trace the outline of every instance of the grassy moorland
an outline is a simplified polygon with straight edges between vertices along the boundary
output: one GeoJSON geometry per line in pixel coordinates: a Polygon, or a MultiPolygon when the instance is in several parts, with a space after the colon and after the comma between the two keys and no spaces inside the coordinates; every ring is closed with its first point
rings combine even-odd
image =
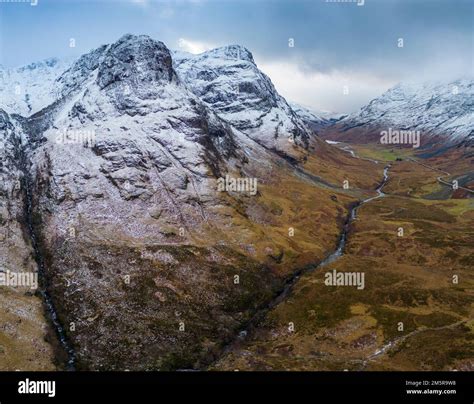
{"type": "MultiPolygon", "coordinates": [[[[233,345],[225,356],[214,365],[214,369],[269,370],[436,370],[445,369],[474,370],[474,255],[472,249],[474,242],[474,199],[465,197],[456,199],[457,193],[448,190],[448,198],[432,199],[444,186],[436,181],[439,174],[397,154],[404,161],[388,158],[392,163],[389,181],[384,189],[387,196],[362,205],[350,232],[345,255],[328,266],[308,273],[299,280],[288,298],[273,308],[247,338],[233,345]],[[365,274],[365,288],[360,290],[352,286],[325,286],[325,273],[334,269],[340,272],[361,272],[365,274]]],[[[386,152],[375,149],[364,153],[357,149],[359,155],[382,160],[386,152]]],[[[438,159],[429,163],[444,167],[451,164],[449,172],[460,172],[465,162],[460,160],[461,169],[455,170],[453,164],[438,159]]]]}

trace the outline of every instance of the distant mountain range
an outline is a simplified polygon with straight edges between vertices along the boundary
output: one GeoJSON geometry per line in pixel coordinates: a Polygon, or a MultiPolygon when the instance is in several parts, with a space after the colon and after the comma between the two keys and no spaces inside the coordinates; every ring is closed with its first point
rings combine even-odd
{"type": "MultiPolygon", "coordinates": [[[[444,82],[400,83],[355,112],[347,115],[323,111],[316,111],[293,102],[288,102],[277,92],[270,79],[258,69],[250,52],[242,46],[230,45],[196,55],[173,50],[170,54],[172,64],[180,81],[209,108],[218,116],[263,146],[289,151],[288,142],[307,146],[312,132],[322,133],[332,139],[352,141],[377,141],[381,131],[390,127],[394,130],[420,130],[424,137],[424,144],[451,144],[472,138],[474,129],[474,80],[467,78],[444,82]]],[[[104,46],[75,61],[63,61],[53,58],[14,69],[0,68],[0,108],[8,113],[29,116],[52,104],[82,83],[88,73],[106,53],[108,48],[104,46]]],[[[127,47],[132,36],[128,36],[127,47]]]]}
{"type": "Polygon", "coordinates": [[[56,58],[51,58],[43,61],[12,69],[7,69],[0,67],[0,108],[10,114],[14,113],[24,116],[32,115],[55,101],[59,96],[56,81],[69,67],[71,63],[62,61],[56,58]]]}
{"type": "Polygon", "coordinates": [[[326,111],[315,111],[308,107],[303,106],[293,102],[291,102],[290,105],[293,110],[307,125],[318,133],[322,130],[326,129],[347,116],[347,114],[340,114],[332,112],[326,111]]]}

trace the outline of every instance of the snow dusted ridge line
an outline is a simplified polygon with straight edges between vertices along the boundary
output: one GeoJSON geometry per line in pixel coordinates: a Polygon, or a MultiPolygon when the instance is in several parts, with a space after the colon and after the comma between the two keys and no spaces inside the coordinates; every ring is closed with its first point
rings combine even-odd
{"type": "MultiPolygon", "coordinates": [[[[451,143],[461,141],[468,136],[474,136],[474,81],[470,77],[447,82],[432,82],[412,84],[400,83],[359,110],[347,116],[321,111],[314,111],[294,103],[289,103],[279,95],[268,77],[259,70],[250,51],[240,45],[229,45],[195,55],[180,51],[171,51],[171,60],[179,80],[219,117],[254,140],[269,148],[291,150],[292,143],[305,147],[313,133],[334,126],[343,132],[355,128],[390,128],[400,131],[410,130],[420,131],[425,139],[438,135],[451,143]]],[[[104,45],[74,61],[63,61],[53,58],[14,69],[0,69],[0,108],[11,114],[17,114],[28,117],[51,105],[88,80],[94,79],[90,75],[98,65],[110,46],[104,45]]]]}
{"type": "MultiPolygon", "coordinates": [[[[182,83],[219,117],[255,141],[271,149],[290,151],[294,145],[307,147],[312,131],[308,126],[304,116],[299,115],[276,90],[269,78],[259,70],[250,51],[240,45],[229,45],[196,55],[178,51],[171,52],[171,61],[176,79],[182,83]]],[[[0,69],[0,108],[11,114],[17,114],[27,117],[31,116],[74,92],[87,81],[98,80],[100,89],[107,86],[104,76],[93,78],[91,73],[100,74],[100,63],[107,60],[107,54],[111,45],[104,45],[74,61],[63,61],[53,58],[14,69],[0,69]]],[[[147,36],[126,36],[128,38],[139,38],[154,41],[147,36]]],[[[320,122],[325,124],[331,121],[323,117],[320,122]]],[[[129,90],[126,88],[122,97],[127,97],[129,90]]],[[[82,94],[76,94],[79,99],[82,94]]]]}
{"type": "Polygon", "coordinates": [[[173,64],[179,76],[190,90],[197,96],[220,117],[252,139],[266,147],[287,150],[292,149],[288,142],[301,146],[307,147],[312,133],[303,120],[291,107],[285,99],[278,94],[269,77],[259,70],[250,51],[240,45],[231,45],[218,48],[196,55],[183,52],[173,52],[173,64]]]}
{"type": "Polygon", "coordinates": [[[366,130],[391,127],[393,131],[420,131],[425,141],[432,137],[441,136],[447,143],[454,143],[462,141],[474,135],[474,80],[470,78],[463,78],[457,80],[445,82],[405,83],[398,84],[356,112],[339,121],[336,125],[340,132],[346,132],[354,128],[366,130]]]}
{"type": "Polygon", "coordinates": [[[24,116],[30,116],[56,101],[59,96],[59,91],[60,87],[56,80],[70,67],[72,61],[61,61],[56,58],[50,58],[42,61],[12,69],[2,69],[0,66],[0,108],[11,114],[18,114],[24,116]]]}

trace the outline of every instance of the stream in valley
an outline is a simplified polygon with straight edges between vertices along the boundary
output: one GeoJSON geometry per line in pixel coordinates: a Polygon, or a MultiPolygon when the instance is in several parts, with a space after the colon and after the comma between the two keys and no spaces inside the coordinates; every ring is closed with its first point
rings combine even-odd
{"type": "Polygon", "coordinates": [[[345,222],[341,231],[337,245],[334,251],[332,252],[316,266],[312,265],[303,268],[293,274],[286,282],[282,289],[271,302],[267,303],[267,305],[259,310],[255,316],[242,328],[237,337],[225,346],[221,357],[231,351],[251,334],[269,311],[283,301],[288,297],[293,287],[302,275],[308,272],[317,270],[335,261],[344,255],[345,247],[346,249],[347,240],[351,225],[356,218],[358,208],[364,204],[385,196],[383,189],[389,178],[389,174],[390,164],[384,168],[382,181],[376,189],[377,195],[365,199],[355,203],[350,207],[345,222]]]}

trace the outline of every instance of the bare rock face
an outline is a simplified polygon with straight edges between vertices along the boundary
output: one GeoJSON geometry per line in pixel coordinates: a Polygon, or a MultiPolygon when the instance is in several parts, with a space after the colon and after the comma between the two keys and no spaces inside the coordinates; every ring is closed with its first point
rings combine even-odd
{"type": "Polygon", "coordinates": [[[138,92],[143,91],[142,97],[146,98],[153,94],[153,84],[165,83],[169,83],[176,80],[176,75],[172,67],[172,61],[170,53],[166,47],[162,42],[155,41],[146,36],[135,37],[131,35],[126,35],[117,42],[108,47],[98,70],[97,83],[101,90],[115,83],[117,88],[121,82],[129,85],[138,92]]]}

